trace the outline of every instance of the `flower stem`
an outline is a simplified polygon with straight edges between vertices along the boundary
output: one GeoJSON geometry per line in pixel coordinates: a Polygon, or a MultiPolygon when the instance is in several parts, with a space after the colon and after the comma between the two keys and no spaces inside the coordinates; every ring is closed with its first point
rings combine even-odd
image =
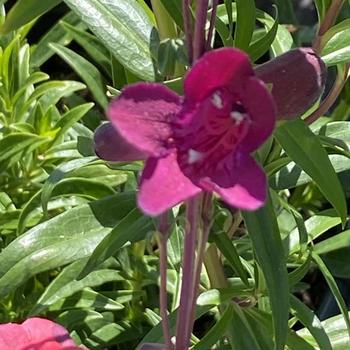
{"type": "Polygon", "coordinates": [[[219,0],[213,0],[212,5],[212,9],[211,13],[210,24],[207,38],[206,47],[206,51],[207,51],[211,48],[211,44],[215,26],[216,20],[217,7],[219,2],[219,0]]]}
{"type": "Polygon", "coordinates": [[[182,5],[183,14],[184,20],[184,28],[186,39],[187,49],[188,53],[188,57],[190,65],[192,65],[193,57],[193,39],[192,20],[190,8],[190,0],[183,0],[182,5]]]}
{"type": "Polygon", "coordinates": [[[194,282],[194,286],[192,302],[190,310],[189,309],[191,324],[189,328],[192,331],[194,321],[197,297],[200,284],[200,279],[203,262],[207,243],[213,219],[212,220],[213,213],[212,194],[207,192],[203,195],[202,210],[202,218],[203,228],[200,235],[198,245],[197,257],[195,265],[194,282]]]}
{"type": "Polygon", "coordinates": [[[322,38],[324,35],[334,24],[344,3],[344,0],[333,0],[328,10],[327,11],[323,20],[320,24],[320,26],[318,30],[317,36],[313,45],[313,48],[315,52],[319,54],[322,51],[323,47],[322,38]]]}
{"type": "Polygon", "coordinates": [[[162,324],[164,341],[166,350],[173,350],[173,345],[171,341],[170,329],[169,324],[167,302],[167,244],[169,229],[168,214],[166,213],[161,215],[160,219],[159,230],[159,239],[160,261],[160,294],[159,298],[160,304],[160,313],[162,320],[162,324]]]}
{"type": "Polygon", "coordinates": [[[347,80],[349,72],[350,66],[350,64],[346,64],[344,71],[338,73],[336,80],[331,90],[327,96],[322,102],[318,108],[310,115],[306,118],[305,117],[305,121],[307,124],[311,124],[328,111],[330,107],[334,104],[337,98],[341,92],[347,80]]]}
{"type": "Polygon", "coordinates": [[[197,0],[196,15],[195,28],[194,32],[193,53],[193,61],[197,60],[205,51],[206,48],[205,31],[206,20],[207,18],[208,0],[197,0]]]}
{"type": "Polygon", "coordinates": [[[185,234],[184,249],[183,265],[182,269],[183,271],[179,311],[177,320],[176,337],[176,350],[184,350],[188,349],[192,325],[191,314],[189,311],[191,307],[194,293],[194,281],[196,246],[196,242],[199,220],[199,197],[197,196],[187,201],[187,216],[188,222],[185,234]]]}

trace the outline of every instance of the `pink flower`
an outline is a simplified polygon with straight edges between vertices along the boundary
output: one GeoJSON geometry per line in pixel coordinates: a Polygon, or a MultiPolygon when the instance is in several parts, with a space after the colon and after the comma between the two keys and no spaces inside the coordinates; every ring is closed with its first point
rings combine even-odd
{"type": "Polygon", "coordinates": [[[76,350],[82,350],[82,348],[78,347],[70,337],[66,329],[55,323],[46,319],[40,318],[29,318],[21,324],[9,323],[0,325],[0,349],[3,350],[76,350]]]}
{"type": "Polygon", "coordinates": [[[266,176],[250,154],[258,148],[272,133],[275,123],[276,115],[274,102],[263,82],[256,78],[247,55],[237,49],[224,48],[209,52],[196,62],[184,80],[184,98],[159,83],[139,83],[127,87],[109,107],[108,116],[121,138],[139,152],[147,157],[141,180],[138,198],[138,206],[148,215],[158,215],[175,205],[203,191],[214,192],[230,205],[247,210],[254,210],[263,205],[266,197],[266,176]]]}

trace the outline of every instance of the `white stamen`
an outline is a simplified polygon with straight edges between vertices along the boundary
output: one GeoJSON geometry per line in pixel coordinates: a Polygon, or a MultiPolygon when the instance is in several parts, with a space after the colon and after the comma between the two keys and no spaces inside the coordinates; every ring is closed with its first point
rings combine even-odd
{"type": "Polygon", "coordinates": [[[212,99],[211,100],[213,104],[216,108],[221,109],[223,108],[223,102],[221,97],[219,93],[220,92],[216,92],[212,95],[212,99]]]}
{"type": "Polygon", "coordinates": [[[230,117],[234,120],[236,125],[242,124],[240,123],[245,119],[245,115],[237,111],[233,111],[230,113],[230,117]]]}
{"type": "Polygon", "coordinates": [[[172,338],[171,336],[171,340],[170,338],[172,344],[175,345],[176,345],[176,338],[174,335],[172,338]]]}
{"type": "Polygon", "coordinates": [[[197,162],[203,158],[203,153],[197,151],[192,149],[189,149],[188,154],[188,164],[192,164],[197,162]]]}

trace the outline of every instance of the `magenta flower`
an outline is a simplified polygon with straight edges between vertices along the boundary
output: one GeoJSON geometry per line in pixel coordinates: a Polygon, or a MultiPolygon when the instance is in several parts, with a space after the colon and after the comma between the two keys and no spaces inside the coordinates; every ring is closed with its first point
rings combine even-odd
{"type": "Polygon", "coordinates": [[[276,117],[274,102],[263,82],[256,78],[247,55],[237,49],[225,48],[209,52],[196,62],[185,78],[183,98],[159,83],[139,83],[127,87],[109,107],[108,115],[113,125],[126,143],[138,150],[140,155],[147,155],[145,166],[142,174],[138,199],[138,205],[145,213],[153,216],[158,215],[177,204],[203,191],[215,192],[229,205],[246,210],[255,210],[264,203],[266,196],[266,176],[250,154],[258,148],[272,133],[276,117]]]}
{"type": "Polygon", "coordinates": [[[63,327],[49,320],[41,318],[29,318],[21,324],[11,323],[0,325],[0,349],[3,350],[76,350],[82,350],[82,348],[78,347],[70,337],[66,329],[63,327]]]}

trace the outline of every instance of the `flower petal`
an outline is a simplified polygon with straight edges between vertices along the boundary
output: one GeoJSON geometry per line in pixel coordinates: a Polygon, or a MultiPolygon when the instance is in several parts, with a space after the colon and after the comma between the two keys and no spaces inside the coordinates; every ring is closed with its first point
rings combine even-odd
{"type": "Polygon", "coordinates": [[[40,345],[42,350],[49,349],[65,349],[69,347],[74,347],[75,345],[74,341],[70,337],[69,333],[64,327],[49,320],[41,318],[34,317],[26,320],[22,325],[28,335],[30,339],[30,344],[35,345],[40,345]]]}
{"type": "Polygon", "coordinates": [[[255,150],[272,134],[276,120],[276,107],[273,98],[262,81],[254,77],[250,77],[246,83],[244,92],[242,99],[244,106],[247,110],[251,121],[248,132],[242,141],[241,146],[245,152],[251,152],[255,150]]]}
{"type": "Polygon", "coordinates": [[[181,100],[179,96],[171,90],[161,84],[151,83],[137,83],[126,88],[121,94],[110,106],[107,113],[109,118],[122,137],[130,144],[142,152],[146,153],[150,156],[159,157],[167,154],[169,146],[168,142],[172,135],[171,123],[175,116],[181,108],[181,100]]]}
{"type": "Polygon", "coordinates": [[[191,102],[198,102],[202,100],[216,89],[224,87],[229,87],[233,88],[237,85],[238,89],[243,80],[254,74],[248,55],[239,50],[231,48],[223,48],[211,51],[202,56],[194,65],[187,75],[184,82],[184,90],[186,98],[191,102]]]}
{"type": "Polygon", "coordinates": [[[201,192],[201,189],[196,186],[183,174],[178,165],[176,152],[173,152],[163,158],[149,158],[146,162],[146,164],[142,174],[139,194],[138,195],[138,204],[142,211],[151,216],[155,216],[160,214],[183,201],[201,192]]]}
{"type": "Polygon", "coordinates": [[[237,208],[245,210],[255,210],[262,206],[266,199],[266,177],[264,172],[250,155],[240,156],[239,162],[235,162],[233,157],[228,157],[225,159],[225,163],[220,165],[220,170],[215,172],[212,176],[200,180],[200,186],[209,191],[213,191],[220,195],[223,201],[237,208]]]}
{"type": "Polygon", "coordinates": [[[6,324],[0,324],[0,350],[20,350],[24,344],[29,344],[29,339],[27,334],[21,325],[13,323],[6,324]]]}
{"type": "Polygon", "coordinates": [[[108,161],[133,161],[146,159],[147,155],[128,143],[113,126],[112,123],[104,123],[95,130],[94,137],[94,149],[99,158],[108,161]]]}

